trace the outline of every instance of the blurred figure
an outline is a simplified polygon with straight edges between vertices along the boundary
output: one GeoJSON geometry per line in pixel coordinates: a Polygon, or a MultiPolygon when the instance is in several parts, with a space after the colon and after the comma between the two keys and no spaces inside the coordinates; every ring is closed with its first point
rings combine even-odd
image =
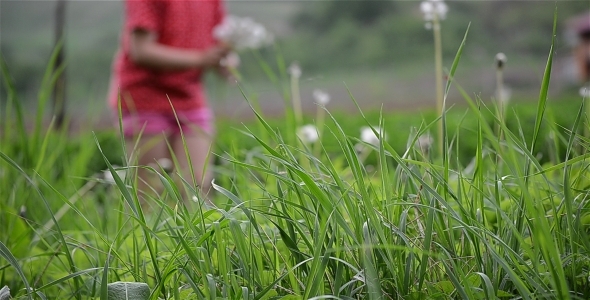
{"type": "MultiPolygon", "coordinates": [[[[191,168],[194,172],[194,183],[205,197],[209,191],[212,177],[208,159],[214,133],[213,114],[208,105],[202,81],[203,72],[211,69],[222,70],[220,63],[231,50],[229,46],[216,40],[213,36],[213,28],[223,20],[225,12],[222,0],[125,0],[125,16],[120,47],[114,59],[108,103],[117,117],[119,104],[122,112],[122,124],[128,153],[132,166],[136,160],[138,165],[157,167],[157,162],[175,157],[183,178],[193,184],[191,168]],[[187,156],[181,134],[181,129],[184,136],[189,158],[187,156]]],[[[139,167],[138,173],[139,178],[138,189],[145,194],[147,188],[158,186],[160,180],[150,171],[139,167]]]]}
{"type": "Polygon", "coordinates": [[[589,12],[577,17],[572,18],[569,24],[576,35],[576,42],[574,48],[574,57],[578,71],[579,79],[584,83],[590,81],[590,12],[589,12]]]}

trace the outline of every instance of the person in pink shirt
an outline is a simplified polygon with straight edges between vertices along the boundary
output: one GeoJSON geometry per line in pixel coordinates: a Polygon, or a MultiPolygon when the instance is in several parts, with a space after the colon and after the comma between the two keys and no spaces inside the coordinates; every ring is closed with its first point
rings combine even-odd
{"type": "MultiPolygon", "coordinates": [[[[120,47],[114,59],[109,98],[109,106],[118,115],[119,105],[122,113],[122,125],[131,162],[137,161],[139,166],[157,166],[157,160],[175,157],[183,178],[188,182],[193,182],[204,196],[209,192],[212,177],[208,159],[214,133],[213,114],[209,107],[201,79],[205,71],[212,69],[221,70],[220,62],[231,50],[229,46],[216,40],[213,36],[213,28],[223,20],[225,14],[222,0],[125,0],[125,16],[120,47]],[[189,159],[185,153],[181,130],[185,138],[189,159]],[[194,183],[190,170],[194,170],[194,183]]],[[[144,192],[156,183],[157,179],[151,171],[140,167],[138,171],[140,191],[144,192]]]]}

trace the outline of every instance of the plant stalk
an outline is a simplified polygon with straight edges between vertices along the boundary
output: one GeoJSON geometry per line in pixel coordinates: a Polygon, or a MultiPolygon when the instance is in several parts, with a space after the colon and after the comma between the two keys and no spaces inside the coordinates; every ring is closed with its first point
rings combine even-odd
{"type": "MultiPolygon", "coordinates": [[[[443,78],[442,53],[442,47],[440,27],[440,22],[436,13],[433,20],[433,29],[435,52],[435,64],[436,86],[436,113],[441,116],[443,112],[443,100],[444,95],[443,86],[443,78]]],[[[438,151],[441,155],[443,151],[443,126],[442,121],[438,121],[438,151]]]]}

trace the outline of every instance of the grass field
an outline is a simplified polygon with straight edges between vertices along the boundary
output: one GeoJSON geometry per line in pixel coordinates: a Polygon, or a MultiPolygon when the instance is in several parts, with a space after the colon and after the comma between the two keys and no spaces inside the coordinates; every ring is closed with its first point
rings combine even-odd
{"type": "MultiPolygon", "coordinates": [[[[549,37],[546,67],[540,70],[536,101],[518,98],[503,109],[459,81],[448,82],[457,99],[441,113],[432,109],[419,112],[363,109],[352,83],[348,97],[336,95],[337,101],[350,101],[356,112],[337,110],[326,104],[326,110],[308,109],[300,120],[297,116],[293,89],[298,80],[288,76],[285,69],[270,66],[266,72],[276,81],[263,88],[279,95],[275,101],[283,108],[279,119],[258,109],[266,104],[255,97],[262,90],[244,85],[245,100],[254,117],[243,122],[221,117],[218,124],[220,134],[215,149],[214,206],[204,204],[190,180],[157,168],[147,168],[161,180],[162,194],[145,196],[147,203],[141,206],[136,173],[138,165],[124,156],[125,148],[116,130],[82,130],[76,136],[44,123],[53,75],[51,61],[39,90],[37,109],[28,119],[6,68],[6,61],[0,60],[8,105],[1,116],[0,151],[0,285],[16,299],[586,299],[590,298],[589,180],[588,175],[590,130],[587,99],[571,95],[549,102],[555,40],[549,37]],[[317,125],[318,140],[310,140],[296,134],[302,125],[310,123],[317,125]],[[183,200],[183,193],[195,200],[183,200]]],[[[448,72],[448,79],[460,74],[461,45],[448,72]]],[[[300,83],[305,92],[317,87],[315,79],[300,83]]],[[[326,79],[321,86],[333,87],[326,79]]]]}

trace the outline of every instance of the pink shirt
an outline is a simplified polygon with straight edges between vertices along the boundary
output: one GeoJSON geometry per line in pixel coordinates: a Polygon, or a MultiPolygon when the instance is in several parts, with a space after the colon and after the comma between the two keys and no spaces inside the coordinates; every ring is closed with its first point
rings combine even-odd
{"type": "Polygon", "coordinates": [[[175,110],[191,110],[205,107],[207,103],[201,82],[202,70],[194,69],[182,71],[160,71],[138,66],[130,59],[129,48],[131,33],[136,29],[143,29],[156,33],[158,37],[158,43],[174,47],[190,49],[203,50],[215,45],[216,41],[212,35],[213,28],[222,21],[225,12],[221,0],[125,0],[125,19],[120,48],[115,57],[109,103],[116,110],[120,91],[122,110],[127,111],[154,111],[166,113],[172,113],[169,98],[175,110]]]}

